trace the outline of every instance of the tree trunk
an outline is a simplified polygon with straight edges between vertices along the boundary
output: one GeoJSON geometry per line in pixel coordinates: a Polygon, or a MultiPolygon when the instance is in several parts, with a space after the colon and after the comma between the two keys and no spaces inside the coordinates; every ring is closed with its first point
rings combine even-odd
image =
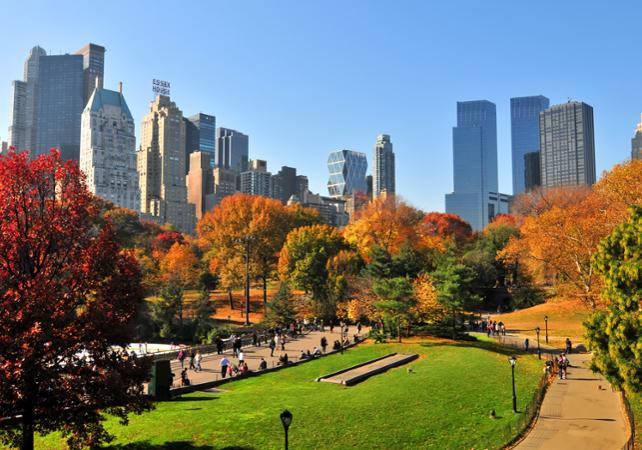
{"type": "Polygon", "coordinates": [[[401,322],[399,319],[397,322],[398,341],[400,343],[402,342],[401,333],[401,322]]]}
{"type": "Polygon", "coordinates": [[[263,282],[263,292],[264,308],[264,312],[267,312],[267,278],[266,274],[263,274],[262,278],[263,282]]]}
{"type": "Polygon", "coordinates": [[[232,290],[230,289],[228,289],[228,293],[229,303],[230,309],[233,310],[234,308],[233,299],[232,290]]]}
{"type": "Polygon", "coordinates": [[[456,338],[456,309],[454,308],[452,308],[452,339],[455,340],[456,338]]]}
{"type": "Polygon", "coordinates": [[[28,401],[23,411],[22,424],[22,440],[20,448],[22,450],[34,450],[34,409],[33,402],[28,401]]]}

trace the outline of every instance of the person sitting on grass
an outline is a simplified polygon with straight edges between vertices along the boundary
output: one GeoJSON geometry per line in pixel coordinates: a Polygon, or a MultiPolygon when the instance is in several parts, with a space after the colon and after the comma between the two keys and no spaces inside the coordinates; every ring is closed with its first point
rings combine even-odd
{"type": "Polygon", "coordinates": [[[184,368],[181,372],[181,386],[188,386],[190,385],[190,381],[187,375],[188,368],[184,368]]]}
{"type": "Polygon", "coordinates": [[[340,350],[341,348],[341,344],[339,340],[335,340],[333,346],[333,350],[340,350]]]}
{"type": "Polygon", "coordinates": [[[321,352],[319,348],[318,347],[314,347],[312,354],[313,357],[317,357],[321,356],[321,352]]]}
{"type": "Polygon", "coordinates": [[[248,372],[249,374],[249,368],[246,362],[244,362],[241,364],[240,371],[240,375],[246,375],[248,372]]]}
{"type": "Polygon", "coordinates": [[[307,355],[302,349],[299,357],[299,360],[302,360],[307,359],[307,355]]]}

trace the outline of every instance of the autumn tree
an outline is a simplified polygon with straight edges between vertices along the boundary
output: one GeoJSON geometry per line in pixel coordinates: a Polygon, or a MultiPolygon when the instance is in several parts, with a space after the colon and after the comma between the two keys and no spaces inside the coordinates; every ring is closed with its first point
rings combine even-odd
{"type": "Polygon", "coordinates": [[[287,282],[281,282],[277,293],[273,299],[269,302],[267,312],[265,316],[265,323],[270,326],[286,328],[296,320],[298,311],[294,296],[292,294],[287,282]]]}
{"type": "Polygon", "coordinates": [[[377,245],[393,255],[399,252],[404,245],[417,243],[417,226],[422,218],[422,213],[394,196],[380,197],[369,203],[358,211],[355,219],[344,229],[344,236],[347,242],[357,248],[364,259],[368,260],[373,248],[377,245]]]}
{"type": "Polygon", "coordinates": [[[189,288],[194,288],[198,283],[200,275],[200,262],[195,253],[189,244],[175,241],[166,253],[160,257],[160,271],[162,280],[166,283],[172,283],[177,285],[184,289],[189,288]]]}
{"type": "Polygon", "coordinates": [[[438,299],[438,293],[429,275],[424,273],[419,275],[413,282],[414,295],[416,303],[411,312],[416,322],[423,323],[438,323],[443,321],[446,317],[448,313],[447,309],[438,299]]]}
{"type": "Polygon", "coordinates": [[[143,392],[143,383],[148,377],[150,366],[146,359],[131,358],[116,346],[125,347],[130,343],[136,311],[143,300],[139,272],[135,259],[128,252],[121,252],[110,225],[100,226],[99,209],[87,189],[78,166],[71,162],[61,163],[59,152],[53,151],[48,155],[42,155],[30,161],[28,154],[11,152],[0,159],[0,324],[0,417],[18,417],[21,426],[1,425],[0,436],[5,444],[31,450],[34,445],[34,431],[43,434],[60,430],[71,448],[94,447],[110,438],[103,425],[105,413],[113,415],[126,424],[130,413],[139,413],[151,407],[143,392]]]}
{"type": "Polygon", "coordinates": [[[210,290],[204,285],[199,292],[198,296],[192,305],[194,334],[193,341],[196,342],[204,342],[208,334],[213,327],[212,320],[212,316],[215,312],[215,306],[210,297],[210,290]]]}
{"type": "MultiPolygon", "coordinates": [[[[262,280],[264,295],[264,305],[267,301],[267,282],[272,272],[275,272],[280,250],[288,233],[292,229],[294,215],[303,216],[309,212],[299,211],[292,213],[283,205],[279,201],[260,196],[251,196],[239,193],[224,198],[218,206],[208,213],[200,220],[197,228],[199,237],[206,250],[206,258],[216,260],[215,267],[222,268],[237,260],[238,255],[250,258],[250,271],[262,280]]],[[[221,279],[228,278],[222,275],[221,279]]]]}
{"type": "Polygon", "coordinates": [[[336,229],[327,225],[314,225],[306,227],[297,228],[289,233],[280,254],[279,267],[279,274],[283,280],[290,280],[293,285],[311,293],[321,316],[328,319],[332,319],[335,313],[328,290],[328,261],[342,250],[349,249],[342,237],[336,229]]]}
{"type": "Polygon", "coordinates": [[[596,270],[604,280],[603,296],[608,300],[608,308],[593,314],[586,324],[586,336],[593,352],[592,368],[604,375],[614,386],[636,393],[642,391],[642,316],[640,312],[640,301],[642,297],[642,245],[640,239],[642,235],[642,206],[632,206],[630,218],[601,241],[593,258],[596,270]]]}
{"type": "Polygon", "coordinates": [[[449,213],[432,212],[427,214],[423,217],[419,226],[419,233],[426,246],[434,246],[436,242],[443,241],[449,241],[459,245],[463,244],[471,240],[473,235],[471,226],[459,216],[455,214],[449,213]]]}

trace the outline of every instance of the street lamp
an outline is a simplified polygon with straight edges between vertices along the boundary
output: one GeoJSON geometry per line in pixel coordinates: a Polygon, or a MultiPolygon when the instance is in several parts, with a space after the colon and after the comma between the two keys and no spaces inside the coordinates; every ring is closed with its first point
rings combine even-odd
{"type": "Polygon", "coordinates": [[[245,237],[241,238],[241,242],[245,245],[245,305],[245,325],[248,326],[250,325],[250,246],[253,236],[251,235],[246,235],[245,237]]]}
{"type": "Polygon", "coordinates": [[[285,450],[288,450],[288,430],[292,421],[293,416],[291,412],[290,412],[286,409],[280,414],[280,418],[284,428],[285,436],[285,450]]]}
{"type": "Polygon", "coordinates": [[[538,327],[536,327],[537,338],[538,352],[538,357],[541,361],[541,357],[540,340],[540,328],[538,327]]]}
{"type": "Polygon", "coordinates": [[[512,408],[514,413],[518,412],[517,411],[517,404],[515,388],[515,369],[516,361],[517,361],[514,355],[510,357],[509,361],[511,366],[512,376],[512,408]]]}
{"type": "Polygon", "coordinates": [[[545,322],[545,339],[547,345],[548,343],[548,317],[546,314],[544,318],[545,322]]]}

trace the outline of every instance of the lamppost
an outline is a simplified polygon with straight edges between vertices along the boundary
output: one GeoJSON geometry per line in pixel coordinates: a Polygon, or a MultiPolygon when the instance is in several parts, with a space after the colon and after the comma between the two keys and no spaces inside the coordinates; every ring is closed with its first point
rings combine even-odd
{"type": "Polygon", "coordinates": [[[342,356],[344,352],[344,326],[345,326],[343,321],[341,321],[340,324],[340,329],[341,329],[340,333],[341,345],[340,344],[341,351],[342,356]]]}
{"type": "Polygon", "coordinates": [[[245,247],[245,309],[245,325],[248,326],[250,325],[250,251],[251,247],[250,246],[253,236],[251,235],[247,235],[240,239],[245,247]]]}
{"type": "Polygon", "coordinates": [[[541,357],[540,340],[540,328],[538,327],[536,327],[537,338],[538,352],[538,357],[541,361],[541,357]]]}
{"type": "Polygon", "coordinates": [[[280,414],[280,418],[284,428],[285,438],[285,450],[288,450],[288,430],[292,421],[293,416],[291,412],[290,412],[286,409],[280,414]]]}
{"type": "Polygon", "coordinates": [[[544,318],[545,322],[545,341],[547,345],[548,343],[548,317],[546,314],[544,318]]]}
{"type": "Polygon", "coordinates": [[[509,361],[511,366],[512,376],[512,409],[515,414],[517,411],[517,404],[515,386],[515,369],[516,361],[517,361],[514,355],[510,357],[509,361]]]}

